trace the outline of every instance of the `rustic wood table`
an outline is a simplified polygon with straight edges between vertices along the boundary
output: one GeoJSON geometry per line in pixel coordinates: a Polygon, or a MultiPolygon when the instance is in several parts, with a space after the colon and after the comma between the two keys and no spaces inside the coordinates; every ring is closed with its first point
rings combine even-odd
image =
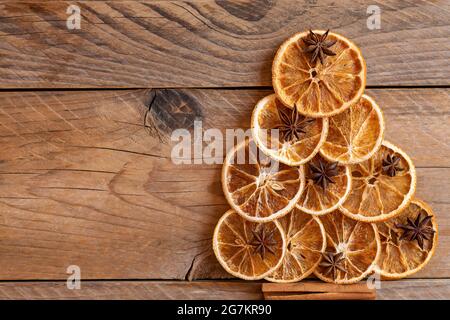
{"type": "Polygon", "coordinates": [[[450,43],[449,0],[417,1],[310,0],[306,1],[204,1],[0,1],[0,299],[98,299],[258,299],[262,297],[261,282],[247,282],[230,279],[216,261],[211,248],[211,236],[216,222],[228,207],[220,187],[220,164],[174,164],[171,159],[171,132],[178,127],[191,130],[195,119],[201,120],[204,128],[248,128],[252,108],[259,99],[271,92],[271,61],[278,46],[292,33],[310,28],[328,28],[345,35],[359,44],[367,61],[368,70],[367,89],[383,109],[387,124],[387,138],[402,147],[416,163],[418,176],[417,197],[429,202],[435,210],[440,228],[440,238],[436,254],[428,266],[412,278],[391,282],[382,282],[378,299],[450,298],[450,43]],[[79,266],[81,273],[81,289],[69,290],[66,285],[68,266],[79,266]],[[369,5],[377,5],[381,11],[380,29],[370,30],[367,25],[369,5]],[[80,29],[67,28],[67,19],[78,11],[71,4],[80,8],[80,29]]]}

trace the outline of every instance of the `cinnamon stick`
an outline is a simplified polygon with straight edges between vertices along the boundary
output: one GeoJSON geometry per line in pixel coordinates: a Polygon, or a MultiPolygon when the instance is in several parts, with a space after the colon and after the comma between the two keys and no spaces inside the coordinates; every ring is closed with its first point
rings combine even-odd
{"type": "Polygon", "coordinates": [[[318,282],[303,282],[299,283],[262,283],[262,291],[265,292],[356,292],[365,293],[375,291],[368,288],[365,283],[361,283],[346,285],[341,285],[328,283],[318,282]]]}
{"type": "Polygon", "coordinates": [[[300,283],[262,283],[262,290],[265,298],[272,300],[371,300],[376,299],[376,290],[368,288],[366,283],[362,283],[347,285],[341,285],[319,282],[304,282],[300,283]]]}

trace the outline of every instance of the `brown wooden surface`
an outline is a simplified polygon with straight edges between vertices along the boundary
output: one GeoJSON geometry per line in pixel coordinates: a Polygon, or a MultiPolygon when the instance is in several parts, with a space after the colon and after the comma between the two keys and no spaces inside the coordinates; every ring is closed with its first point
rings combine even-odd
{"type": "MultiPolygon", "coordinates": [[[[247,128],[253,104],[271,91],[265,90],[216,90],[187,89],[171,90],[20,92],[4,92],[0,94],[0,143],[3,147],[0,162],[0,279],[66,279],[66,267],[73,264],[81,266],[83,279],[198,279],[227,277],[211,254],[211,234],[218,219],[228,207],[222,193],[220,182],[221,164],[174,165],[170,158],[170,131],[178,127],[191,128],[195,118],[203,120],[203,128],[247,128]],[[144,128],[144,120],[150,101],[152,106],[144,128]],[[147,127],[152,123],[158,127],[157,133],[147,127]]],[[[387,122],[387,138],[402,147],[416,163],[418,175],[417,196],[431,204],[436,213],[440,227],[440,240],[435,256],[427,267],[415,276],[425,278],[450,277],[450,258],[447,253],[450,249],[449,200],[450,175],[449,118],[450,108],[449,89],[392,89],[369,90],[383,108],[387,122]]]]}
{"type": "MultiPolygon", "coordinates": [[[[261,283],[248,281],[197,281],[193,282],[179,281],[90,281],[82,282],[80,290],[68,290],[64,281],[59,282],[20,282],[0,283],[0,299],[160,299],[205,299],[224,300],[247,299],[251,300],[264,298],[261,289],[261,283]]],[[[405,279],[400,281],[382,281],[380,289],[377,290],[377,299],[381,300],[404,299],[447,299],[450,295],[450,279],[409,280],[405,279]]]]}
{"type": "Polygon", "coordinates": [[[418,176],[417,196],[431,204],[439,222],[439,246],[429,265],[411,279],[382,283],[377,299],[450,299],[450,105],[450,44],[449,1],[382,1],[356,0],[258,1],[250,0],[228,1],[77,1],[82,15],[81,30],[67,30],[66,25],[68,1],[0,1],[0,299],[263,299],[260,282],[220,280],[230,278],[217,263],[211,249],[211,235],[217,220],[228,207],[220,186],[220,164],[175,165],[171,160],[171,134],[177,127],[191,130],[195,119],[201,120],[204,128],[248,128],[251,110],[258,100],[271,92],[271,61],[278,46],[291,34],[310,28],[329,28],[350,38],[359,45],[367,61],[369,94],[375,98],[385,113],[387,129],[386,138],[403,148],[416,163],[418,176]],[[82,290],[67,290],[65,280],[68,265],[81,266],[82,290]],[[366,27],[368,5],[381,7],[381,29],[371,31],[366,27]]]}
{"type": "Polygon", "coordinates": [[[291,34],[310,28],[329,28],[354,40],[361,48],[368,65],[368,85],[449,85],[450,31],[449,14],[450,2],[446,0],[432,1],[401,1],[393,0],[373,2],[369,0],[267,1],[208,1],[77,1],[82,15],[81,30],[68,30],[66,26],[67,8],[71,1],[0,1],[0,88],[13,88],[164,87],[226,87],[271,85],[271,61],[278,46],[291,34]],[[374,4],[381,8],[381,29],[372,31],[367,28],[367,7],[374,4]]]}

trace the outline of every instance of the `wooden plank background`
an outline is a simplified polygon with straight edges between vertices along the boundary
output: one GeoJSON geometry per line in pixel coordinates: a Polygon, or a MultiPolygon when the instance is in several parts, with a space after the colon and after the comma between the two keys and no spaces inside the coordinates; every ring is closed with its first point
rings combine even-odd
{"type": "Polygon", "coordinates": [[[324,0],[294,1],[290,0],[270,1],[223,1],[77,1],[82,16],[81,29],[71,31],[66,28],[67,8],[72,1],[0,1],[0,57],[0,77],[3,88],[85,88],[124,87],[128,88],[169,87],[218,87],[271,86],[271,63],[277,47],[291,34],[309,28],[329,28],[352,39],[361,47],[368,66],[368,85],[449,85],[450,32],[448,19],[450,1],[346,0],[342,1],[324,0]],[[367,30],[367,6],[376,4],[382,9],[382,25],[380,30],[367,30]]]}
{"type": "Polygon", "coordinates": [[[252,109],[256,102],[269,93],[271,60],[279,44],[292,33],[312,27],[328,27],[347,36],[360,45],[368,64],[368,91],[382,107],[387,123],[387,138],[407,152],[417,166],[418,178],[417,196],[431,204],[437,216],[440,229],[439,246],[430,264],[412,279],[383,283],[378,299],[450,298],[450,193],[450,88],[449,1],[275,1],[80,1],[82,30],[66,30],[68,1],[0,1],[0,195],[0,298],[55,298],[70,299],[85,298],[196,299],[200,298],[261,299],[260,282],[214,281],[229,278],[216,261],[211,249],[211,237],[216,221],[228,207],[220,186],[220,164],[175,165],[170,157],[173,144],[169,136],[177,127],[192,130],[194,120],[201,120],[204,129],[248,128],[252,109]],[[69,265],[81,266],[82,280],[83,289],[70,291],[65,288],[66,270],[69,265]],[[367,6],[377,4],[382,9],[382,29],[371,31],[366,28],[367,6]]]}
{"type": "MultiPolygon", "coordinates": [[[[267,90],[236,90],[164,89],[153,90],[66,92],[5,92],[0,97],[0,142],[3,148],[0,170],[0,209],[2,213],[0,253],[0,268],[3,279],[66,279],[65,267],[71,264],[80,265],[86,279],[156,279],[210,278],[221,274],[221,269],[211,255],[211,236],[215,224],[228,207],[220,186],[220,164],[177,165],[171,161],[171,130],[178,127],[192,128],[194,119],[202,120],[204,128],[248,128],[251,111],[256,102],[271,92],[267,90]],[[144,116],[150,100],[153,110],[147,115],[146,124],[155,121],[159,135],[144,126],[144,116]]],[[[425,277],[450,277],[448,249],[450,251],[450,208],[448,200],[450,161],[450,147],[446,141],[450,133],[448,122],[450,114],[450,89],[373,89],[368,91],[383,108],[387,122],[387,138],[401,147],[411,156],[417,166],[418,178],[417,196],[431,203],[436,212],[440,226],[440,240],[437,253],[430,265],[416,276],[425,277]]]]}

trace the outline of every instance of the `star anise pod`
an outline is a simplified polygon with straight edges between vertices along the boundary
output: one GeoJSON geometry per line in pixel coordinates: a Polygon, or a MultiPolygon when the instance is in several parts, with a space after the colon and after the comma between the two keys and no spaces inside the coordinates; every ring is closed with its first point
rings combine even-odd
{"type": "Polygon", "coordinates": [[[264,261],[267,251],[273,254],[275,254],[275,250],[274,250],[277,244],[277,243],[273,238],[274,234],[274,230],[270,231],[271,232],[266,232],[266,228],[267,227],[263,226],[257,231],[252,229],[253,238],[252,242],[249,244],[255,247],[254,249],[261,257],[264,261]]]}
{"type": "Polygon", "coordinates": [[[311,172],[311,178],[313,179],[314,183],[322,187],[323,190],[325,190],[329,183],[334,183],[334,180],[331,178],[338,174],[337,162],[329,163],[320,159],[317,164],[309,163],[309,168],[311,172]]]}
{"type": "Polygon", "coordinates": [[[315,120],[304,116],[299,114],[297,108],[295,107],[291,110],[286,107],[282,106],[277,102],[277,108],[279,117],[282,123],[274,128],[279,130],[281,140],[285,142],[296,141],[300,139],[301,134],[306,133],[306,127],[315,120]]]}
{"type": "Polygon", "coordinates": [[[347,273],[347,271],[345,270],[343,262],[345,261],[344,255],[342,252],[338,253],[326,252],[322,254],[323,256],[322,262],[318,265],[321,267],[326,268],[325,272],[325,276],[332,272],[333,274],[333,278],[336,278],[336,274],[337,270],[339,270],[345,273],[347,273]]]}
{"type": "Polygon", "coordinates": [[[424,239],[430,240],[435,232],[430,224],[432,217],[425,214],[425,217],[422,218],[422,213],[421,211],[413,222],[411,218],[407,218],[407,224],[395,224],[395,227],[403,230],[403,234],[401,235],[400,240],[407,239],[405,240],[412,241],[416,240],[421,249],[423,249],[424,239]]]}
{"type": "Polygon", "coordinates": [[[329,48],[335,44],[337,40],[326,40],[328,35],[329,31],[328,29],[324,34],[320,35],[316,34],[311,30],[309,30],[309,34],[306,38],[302,38],[302,41],[307,45],[303,52],[311,54],[310,63],[314,63],[318,58],[323,66],[326,56],[333,56],[337,54],[329,49],[329,48]]]}
{"type": "Polygon", "coordinates": [[[396,175],[397,171],[401,171],[404,169],[399,166],[400,158],[400,157],[393,155],[388,154],[386,158],[387,159],[383,159],[382,164],[382,171],[391,177],[393,177],[396,175]]]}

